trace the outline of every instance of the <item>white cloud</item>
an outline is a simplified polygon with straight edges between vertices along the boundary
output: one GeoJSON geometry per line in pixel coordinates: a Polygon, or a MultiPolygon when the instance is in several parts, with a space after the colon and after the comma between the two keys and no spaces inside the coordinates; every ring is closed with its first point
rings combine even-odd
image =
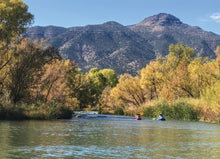
{"type": "Polygon", "coordinates": [[[220,12],[215,12],[217,13],[213,13],[210,17],[212,19],[217,22],[220,22],[220,12]]]}

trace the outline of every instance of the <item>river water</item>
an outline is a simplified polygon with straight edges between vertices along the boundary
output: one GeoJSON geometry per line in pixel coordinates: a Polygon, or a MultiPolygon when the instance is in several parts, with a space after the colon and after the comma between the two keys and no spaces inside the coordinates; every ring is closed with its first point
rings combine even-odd
{"type": "Polygon", "coordinates": [[[25,158],[29,159],[48,158],[63,158],[67,159],[76,158],[84,158],[95,159],[99,158],[110,159],[131,159],[140,159],[145,158],[149,159],[172,158],[191,158],[208,159],[213,158],[220,159],[220,125],[196,122],[176,121],[171,120],[163,121],[155,121],[147,118],[137,121],[132,117],[101,115],[96,115],[83,118],[73,118],[69,120],[41,121],[0,121],[0,159],[20,159],[25,158]]]}

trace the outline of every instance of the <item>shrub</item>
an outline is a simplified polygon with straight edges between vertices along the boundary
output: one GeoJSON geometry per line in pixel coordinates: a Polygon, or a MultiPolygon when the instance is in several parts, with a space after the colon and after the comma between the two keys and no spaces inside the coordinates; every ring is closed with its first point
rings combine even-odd
{"type": "Polygon", "coordinates": [[[188,104],[186,100],[182,99],[177,100],[172,102],[169,104],[166,100],[162,99],[157,100],[159,101],[155,101],[153,105],[148,106],[144,107],[144,115],[142,116],[154,118],[159,116],[158,115],[161,113],[162,113],[166,119],[170,119],[185,120],[197,121],[198,120],[198,116],[192,105],[188,104]]]}
{"type": "Polygon", "coordinates": [[[149,106],[144,108],[144,114],[143,116],[149,117],[153,118],[158,117],[159,114],[162,113],[163,113],[168,119],[171,113],[171,110],[168,103],[165,99],[161,98],[162,99],[159,99],[149,106]]]}
{"type": "Polygon", "coordinates": [[[114,114],[117,115],[124,115],[124,112],[122,108],[120,107],[116,107],[115,112],[114,114]]]}
{"type": "Polygon", "coordinates": [[[3,120],[18,120],[27,119],[27,116],[25,114],[25,110],[23,108],[16,105],[8,105],[2,106],[4,105],[0,104],[0,119],[3,120]]]}
{"type": "Polygon", "coordinates": [[[171,103],[170,106],[172,109],[172,119],[185,120],[197,121],[198,120],[198,116],[196,112],[193,108],[193,106],[189,104],[186,100],[182,99],[178,100],[177,100],[171,103]]]}
{"type": "Polygon", "coordinates": [[[56,113],[55,118],[58,119],[70,119],[72,116],[73,111],[67,107],[65,106],[58,106],[56,109],[56,113]]]}
{"type": "Polygon", "coordinates": [[[155,111],[156,113],[156,110],[154,106],[148,106],[150,107],[146,107],[143,112],[144,112],[143,116],[147,117],[151,117],[152,118],[156,116],[155,111]]]}

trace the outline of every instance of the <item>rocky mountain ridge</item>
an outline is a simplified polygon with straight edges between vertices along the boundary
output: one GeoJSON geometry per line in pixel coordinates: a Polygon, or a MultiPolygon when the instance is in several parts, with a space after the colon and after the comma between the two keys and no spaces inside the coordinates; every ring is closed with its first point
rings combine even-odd
{"type": "Polygon", "coordinates": [[[26,36],[32,39],[39,38],[47,39],[49,44],[59,49],[61,56],[65,59],[75,60],[78,65],[83,71],[87,71],[93,67],[97,67],[101,69],[107,68],[114,69],[117,74],[129,73],[136,74],[138,70],[146,66],[146,65],[150,60],[154,60],[159,55],[167,56],[168,52],[168,48],[170,44],[183,43],[183,44],[193,48],[197,56],[215,58],[215,54],[214,51],[217,45],[220,45],[220,36],[211,32],[207,32],[198,27],[191,26],[183,23],[176,17],[172,15],[164,13],[161,13],[156,15],[149,17],[134,25],[124,26],[117,22],[112,21],[97,25],[89,25],[82,27],[77,27],[65,28],[52,26],[44,27],[31,27],[27,32],[26,36]]]}

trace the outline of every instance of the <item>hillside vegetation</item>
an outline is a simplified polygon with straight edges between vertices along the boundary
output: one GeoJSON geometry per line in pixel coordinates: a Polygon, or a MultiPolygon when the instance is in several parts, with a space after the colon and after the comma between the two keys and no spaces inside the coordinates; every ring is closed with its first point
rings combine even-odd
{"type": "Polygon", "coordinates": [[[124,73],[128,73],[133,75],[137,75],[137,71],[141,69],[152,60],[161,55],[164,57],[169,54],[169,45],[181,43],[194,49],[195,55],[197,57],[208,57],[215,60],[216,56],[214,52],[220,40],[220,36],[211,32],[207,32],[198,27],[191,26],[183,23],[176,17],[172,15],[164,13],[161,13],[147,18],[140,22],[140,23],[128,26],[124,26],[117,22],[112,22],[112,21],[97,25],[89,25],[81,27],[77,27],[65,28],[53,26],[44,27],[38,26],[32,27],[28,29],[25,35],[33,40],[36,38],[40,39],[41,38],[48,40],[48,43],[58,49],[61,55],[64,60],[70,59],[70,61],[74,60],[82,70],[84,73],[89,71],[92,67],[97,67],[101,69],[113,69],[119,75],[124,73]]]}

